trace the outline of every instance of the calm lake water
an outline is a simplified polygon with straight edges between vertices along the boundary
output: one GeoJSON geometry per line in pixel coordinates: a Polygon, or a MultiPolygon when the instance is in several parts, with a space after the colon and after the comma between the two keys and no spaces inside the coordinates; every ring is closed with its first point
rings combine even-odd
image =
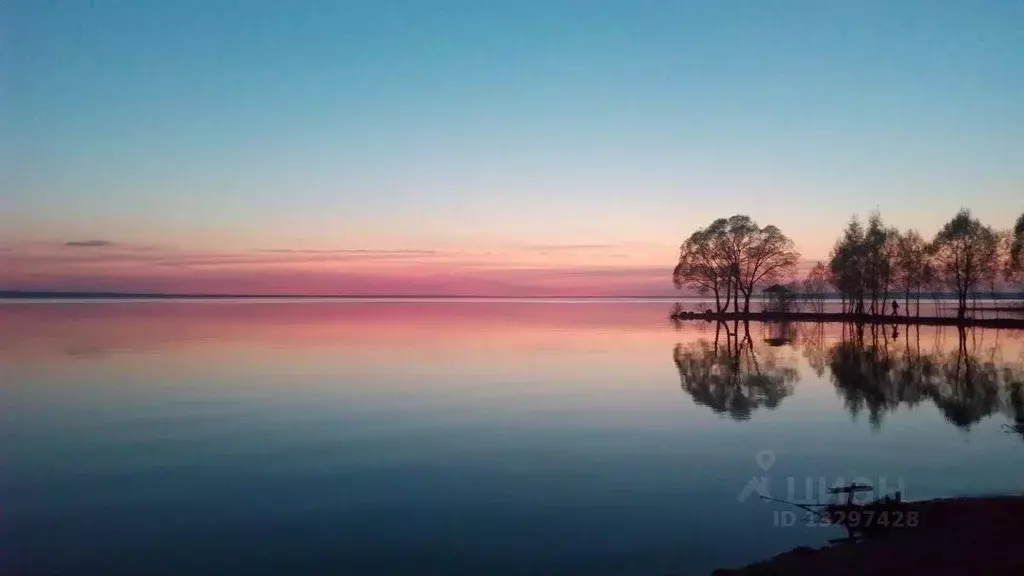
{"type": "Polygon", "coordinates": [[[123,301],[119,302],[0,303],[0,574],[629,574],[697,574],[758,560],[800,545],[819,545],[842,533],[798,518],[795,526],[780,526],[791,507],[763,502],[752,487],[778,498],[814,500],[818,487],[860,478],[911,499],[1024,490],[1024,359],[1021,333],[930,328],[857,330],[839,326],[670,324],[668,302],[123,301]]]}

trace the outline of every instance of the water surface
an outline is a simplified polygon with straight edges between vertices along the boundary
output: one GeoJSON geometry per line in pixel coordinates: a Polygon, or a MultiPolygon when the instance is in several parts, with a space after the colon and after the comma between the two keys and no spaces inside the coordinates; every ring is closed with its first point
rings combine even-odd
{"type": "Polygon", "coordinates": [[[833,528],[777,525],[783,506],[764,503],[747,489],[754,479],[774,497],[810,497],[806,485],[863,478],[913,498],[1020,491],[1024,469],[1021,333],[927,328],[858,330],[838,326],[670,324],[666,302],[320,301],[5,302],[0,311],[0,573],[13,574],[347,573],[352,574],[699,574],[760,559],[799,545],[818,545],[840,534],[833,528]]]}

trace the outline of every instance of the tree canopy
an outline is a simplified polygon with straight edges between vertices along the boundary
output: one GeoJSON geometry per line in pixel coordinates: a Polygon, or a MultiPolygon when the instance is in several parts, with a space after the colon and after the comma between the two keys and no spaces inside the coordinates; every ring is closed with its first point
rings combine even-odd
{"type": "Polygon", "coordinates": [[[936,300],[947,290],[956,294],[958,318],[967,316],[969,299],[978,297],[983,291],[994,292],[1001,278],[1012,285],[1024,286],[1024,214],[1018,218],[1012,230],[996,230],[973,218],[969,210],[963,209],[941,228],[930,243],[916,230],[901,231],[885,224],[880,213],[871,213],[865,226],[857,216],[852,217],[833,246],[827,263],[818,261],[800,281],[795,278],[799,255],[792,241],[775,225],[760,226],[748,216],[740,214],[718,219],[692,233],[681,246],[679,260],[673,272],[673,281],[678,288],[689,287],[704,295],[713,294],[716,311],[750,312],[750,301],[755,292],[775,284],[786,284],[795,288],[815,312],[823,313],[830,284],[841,295],[843,311],[855,314],[886,315],[890,298],[893,314],[899,313],[896,299],[902,296],[905,313],[909,315],[912,301],[916,303],[919,316],[922,292],[929,291],[936,300]]]}
{"type": "Polygon", "coordinates": [[[1005,268],[1005,273],[1007,280],[1024,283],[1024,214],[1021,214],[1018,218],[1012,231],[1009,236],[1009,241],[1008,256],[1005,268]]]}
{"type": "Polygon", "coordinates": [[[975,293],[985,282],[994,283],[998,273],[999,250],[999,237],[994,230],[972,217],[969,210],[963,209],[940,229],[932,243],[930,252],[935,263],[937,279],[955,292],[958,299],[958,317],[963,318],[966,314],[968,298],[975,293]]]}
{"type": "Polygon", "coordinates": [[[794,274],[799,256],[792,241],[773,225],[761,227],[747,215],[735,215],[728,218],[717,219],[705,228],[698,229],[681,245],[679,261],[673,272],[673,280],[677,287],[690,286],[702,294],[713,293],[718,312],[726,310],[731,302],[737,312],[742,298],[744,312],[749,312],[751,298],[755,289],[790,278],[794,274]]]}

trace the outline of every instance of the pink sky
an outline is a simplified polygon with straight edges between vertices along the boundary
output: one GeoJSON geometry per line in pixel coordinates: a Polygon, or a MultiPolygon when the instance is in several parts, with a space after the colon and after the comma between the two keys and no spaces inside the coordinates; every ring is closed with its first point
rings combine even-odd
{"type": "Polygon", "coordinates": [[[678,294],[669,280],[677,248],[645,244],[508,245],[472,250],[270,249],[233,250],[221,252],[119,244],[100,241],[49,242],[37,241],[5,245],[0,250],[0,289],[156,293],[324,295],[406,295],[555,296],[670,296],[678,294]]]}
{"type": "Polygon", "coordinates": [[[1008,229],[1024,209],[1024,117],[1020,2],[939,3],[802,3],[794,9],[739,10],[726,3],[609,3],[598,10],[580,10],[578,2],[511,2],[509,11],[473,1],[439,9],[433,2],[402,3],[402,11],[372,1],[329,11],[316,3],[135,2],[0,2],[0,289],[186,293],[543,296],[669,296],[678,294],[669,280],[680,242],[699,227],[740,212],[784,230],[807,260],[823,259],[852,215],[881,211],[887,223],[931,237],[963,206],[997,229],[1008,229]]]}

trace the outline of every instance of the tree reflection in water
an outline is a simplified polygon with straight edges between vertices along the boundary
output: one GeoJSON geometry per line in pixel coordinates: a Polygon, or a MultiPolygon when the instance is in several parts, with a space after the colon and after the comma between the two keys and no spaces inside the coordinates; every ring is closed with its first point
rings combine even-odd
{"type": "Polygon", "coordinates": [[[843,326],[827,337],[824,324],[762,325],[762,339],[751,339],[749,325],[718,323],[714,338],[674,346],[673,358],[679,372],[681,388],[697,403],[738,421],[748,420],[758,408],[775,409],[793,390],[799,374],[793,358],[782,352],[787,349],[798,348],[810,368],[821,378],[827,371],[847,410],[855,419],[865,412],[872,427],[880,428],[886,414],[903,406],[913,407],[926,402],[933,404],[950,424],[968,430],[985,418],[1000,414],[1006,418],[1005,430],[1024,439],[1024,351],[1019,358],[1003,359],[1006,336],[992,330],[935,328],[929,346],[922,347],[921,327],[843,326]],[[954,333],[957,341],[946,341],[954,333]]]}
{"type": "Polygon", "coordinates": [[[825,373],[829,358],[826,343],[824,323],[806,323],[799,325],[798,334],[799,346],[808,364],[818,377],[822,377],[825,373]]]}
{"type": "Polygon", "coordinates": [[[919,330],[913,328],[906,330],[903,338],[893,337],[882,327],[847,327],[843,328],[843,338],[829,351],[829,366],[833,383],[842,396],[847,409],[854,418],[865,410],[873,427],[880,427],[885,413],[893,411],[904,405],[911,407],[928,400],[938,408],[948,422],[960,428],[968,429],[985,418],[1001,412],[1014,423],[1009,426],[1016,432],[1024,432],[1024,398],[1021,364],[1001,361],[998,339],[986,348],[981,331],[959,328],[956,350],[944,350],[942,332],[938,330],[931,350],[921,351],[919,330]]]}
{"type": "Polygon", "coordinates": [[[677,344],[673,352],[674,361],[679,371],[681,388],[691,395],[696,404],[706,406],[719,414],[727,414],[736,421],[748,420],[754,411],[761,407],[772,409],[778,406],[784,398],[793,393],[793,384],[799,377],[796,367],[783,361],[776,351],[770,348],[755,346],[749,332],[749,325],[744,323],[742,337],[738,324],[733,322],[732,329],[724,323],[718,323],[714,343],[704,339],[688,345],[677,344]]]}

